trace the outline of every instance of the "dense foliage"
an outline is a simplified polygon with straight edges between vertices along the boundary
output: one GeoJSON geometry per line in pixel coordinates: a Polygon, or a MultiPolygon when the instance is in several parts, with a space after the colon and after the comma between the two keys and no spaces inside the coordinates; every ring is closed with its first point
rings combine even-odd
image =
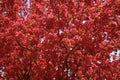
{"type": "Polygon", "coordinates": [[[120,55],[117,53],[111,55],[111,53],[116,51],[120,49],[120,0],[0,0],[0,76],[0,80],[120,80],[120,55]],[[111,62],[111,58],[113,59],[111,62]]]}

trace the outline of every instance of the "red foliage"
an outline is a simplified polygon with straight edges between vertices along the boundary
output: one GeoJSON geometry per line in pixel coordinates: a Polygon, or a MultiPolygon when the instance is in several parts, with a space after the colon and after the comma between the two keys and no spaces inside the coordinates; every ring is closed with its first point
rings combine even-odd
{"type": "Polygon", "coordinates": [[[30,4],[27,0],[0,0],[0,76],[0,80],[120,80],[120,56],[114,55],[111,56],[111,52],[120,49],[120,0],[30,0],[30,4]],[[110,58],[113,57],[113,61],[111,63],[110,58]]]}

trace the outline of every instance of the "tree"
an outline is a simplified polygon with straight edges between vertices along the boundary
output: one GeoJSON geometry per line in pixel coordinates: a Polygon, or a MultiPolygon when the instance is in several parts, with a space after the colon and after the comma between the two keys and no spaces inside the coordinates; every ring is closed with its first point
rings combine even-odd
{"type": "Polygon", "coordinates": [[[120,80],[120,61],[119,57],[115,54],[111,55],[112,52],[120,48],[120,0],[63,0],[0,0],[0,73],[1,75],[0,80],[120,80]],[[110,58],[114,56],[114,60],[110,62],[110,58]]]}

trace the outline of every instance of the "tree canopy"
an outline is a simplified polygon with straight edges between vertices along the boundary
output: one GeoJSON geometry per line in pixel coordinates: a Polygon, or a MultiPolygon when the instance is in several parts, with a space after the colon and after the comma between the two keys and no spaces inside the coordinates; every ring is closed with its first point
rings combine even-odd
{"type": "Polygon", "coordinates": [[[120,80],[120,54],[116,53],[114,55],[110,53],[115,52],[120,49],[120,0],[0,0],[0,80],[120,80]]]}

